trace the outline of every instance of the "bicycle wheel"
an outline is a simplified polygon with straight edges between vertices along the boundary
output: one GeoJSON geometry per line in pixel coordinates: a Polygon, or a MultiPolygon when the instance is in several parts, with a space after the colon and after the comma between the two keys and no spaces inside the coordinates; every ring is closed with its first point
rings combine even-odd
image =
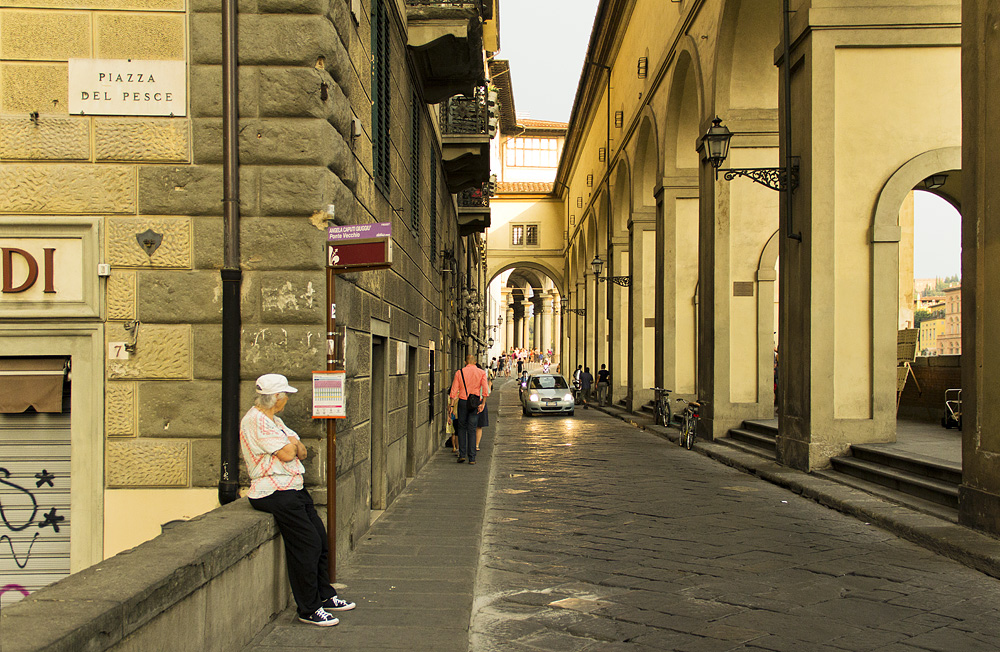
{"type": "Polygon", "coordinates": [[[682,447],[684,446],[685,436],[687,425],[688,418],[685,414],[679,415],[680,421],[678,445],[682,447]]]}
{"type": "Polygon", "coordinates": [[[661,425],[665,427],[669,427],[672,417],[669,401],[665,398],[662,399],[661,415],[663,420],[661,425]]]}
{"type": "Polygon", "coordinates": [[[692,449],[695,436],[696,424],[695,420],[693,418],[689,418],[686,427],[685,442],[685,446],[688,450],[692,449]]]}

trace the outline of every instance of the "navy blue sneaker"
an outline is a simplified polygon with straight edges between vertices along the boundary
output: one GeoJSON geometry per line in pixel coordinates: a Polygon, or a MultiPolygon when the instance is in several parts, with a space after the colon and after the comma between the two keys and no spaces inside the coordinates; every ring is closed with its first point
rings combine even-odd
{"type": "Polygon", "coordinates": [[[333,596],[322,603],[322,609],[328,611],[347,611],[355,609],[356,605],[355,603],[346,601],[341,599],[337,596],[333,596]]]}
{"type": "Polygon", "coordinates": [[[335,626],[339,624],[339,619],[329,614],[322,608],[321,608],[309,616],[298,616],[299,621],[310,624],[324,627],[335,626]]]}

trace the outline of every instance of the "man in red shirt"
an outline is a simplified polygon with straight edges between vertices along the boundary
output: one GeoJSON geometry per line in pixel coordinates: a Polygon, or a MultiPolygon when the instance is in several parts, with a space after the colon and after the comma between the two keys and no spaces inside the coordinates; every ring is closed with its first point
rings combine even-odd
{"type": "Polygon", "coordinates": [[[468,460],[469,464],[476,464],[476,443],[475,439],[479,413],[485,409],[485,401],[489,393],[489,389],[486,371],[476,366],[476,356],[471,354],[466,357],[466,366],[455,373],[450,392],[449,414],[457,413],[456,431],[458,436],[459,448],[458,464],[468,460]],[[478,409],[469,410],[468,403],[470,394],[478,397],[478,409]]]}

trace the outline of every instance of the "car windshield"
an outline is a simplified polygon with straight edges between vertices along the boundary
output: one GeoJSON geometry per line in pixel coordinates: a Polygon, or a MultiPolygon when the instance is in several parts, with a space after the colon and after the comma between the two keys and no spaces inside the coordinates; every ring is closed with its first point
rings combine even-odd
{"type": "Polygon", "coordinates": [[[566,389],[568,386],[564,378],[560,376],[535,376],[531,378],[530,387],[534,389],[566,389]]]}

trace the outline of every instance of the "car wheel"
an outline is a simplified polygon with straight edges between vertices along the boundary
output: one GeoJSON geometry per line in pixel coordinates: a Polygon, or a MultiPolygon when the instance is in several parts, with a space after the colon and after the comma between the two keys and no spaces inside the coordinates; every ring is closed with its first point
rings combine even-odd
{"type": "Polygon", "coordinates": [[[572,410],[567,413],[567,415],[573,417],[575,413],[575,410],[572,410]]]}

